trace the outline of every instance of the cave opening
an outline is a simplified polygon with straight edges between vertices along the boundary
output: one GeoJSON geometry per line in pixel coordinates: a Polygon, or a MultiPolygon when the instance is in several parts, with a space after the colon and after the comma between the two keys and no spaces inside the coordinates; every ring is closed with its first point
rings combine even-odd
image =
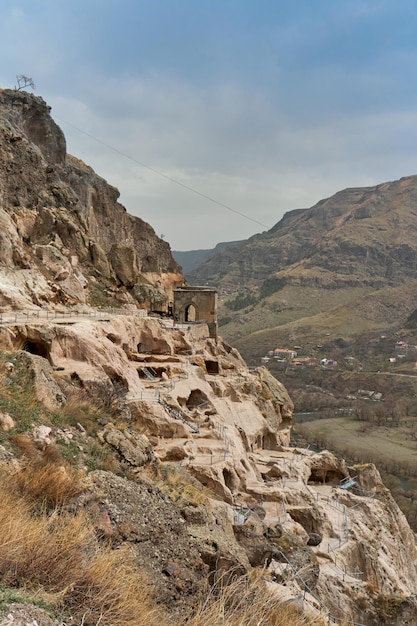
{"type": "Polygon", "coordinates": [[[49,360],[49,350],[48,345],[42,341],[26,340],[23,346],[23,350],[31,354],[36,355],[49,360]]]}
{"type": "Polygon", "coordinates": [[[225,484],[233,493],[235,485],[235,480],[233,475],[231,471],[226,468],[224,468],[222,474],[223,472],[223,476],[225,484]]]}
{"type": "Polygon", "coordinates": [[[269,450],[276,450],[278,449],[277,438],[275,433],[272,433],[266,432],[262,438],[262,449],[269,450]]]}
{"type": "Polygon", "coordinates": [[[187,409],[192,409],[200,407],[208,403],[208,397],[204,392],[199,389],[195,389],[191,391],[191,392],[186,402],[187,409]]]}
{"type": "Polygon", "coordinates": [[[310,478],[309,476],[308,480],[308,484],[317,483],[326,484],[330,483],[333,484],[338,485],[345,476],[343,472],[333,469],[319,468],[315,468],[311,470],[310,478]]]}
{"type": "Polygon", "coordinates": [[[218,361],[210,360],[206,360],[205,363],[206,370],[208,374],[212,374],[216,375],[219,374],[219,365],[218,361]]]}

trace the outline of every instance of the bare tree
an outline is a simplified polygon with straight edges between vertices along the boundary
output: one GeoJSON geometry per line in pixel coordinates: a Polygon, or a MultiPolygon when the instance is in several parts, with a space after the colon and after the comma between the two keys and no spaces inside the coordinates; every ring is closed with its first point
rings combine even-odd
{"type": "Polygon", "coordinates": [[[22,74],[23,75],[18,75],[16,76],[17,82],[17,86],[15,86],[16,91],[17,90],[22,90],[29,86],[30,87],[35,91],[36,87],[33,80],[29,77],[22,74]]]}

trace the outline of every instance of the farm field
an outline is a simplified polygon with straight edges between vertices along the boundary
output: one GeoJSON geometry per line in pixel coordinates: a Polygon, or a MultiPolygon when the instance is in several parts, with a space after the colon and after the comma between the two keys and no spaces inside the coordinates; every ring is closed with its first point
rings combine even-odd
{"type": "Polygon", "coordinates": [[[393,467],[410,471],[413,466],[417,471],[417,441],[415,437],[415,431],[417,422],[417,418],[408,418],[395,427],[377,426],[347,417],[338,417],[323,419],[315,419],[294,424],[294,433],[310,442],[334,451],[344,456],[348,462],[372,462],[385,471],[391,471],[393,467]]]}

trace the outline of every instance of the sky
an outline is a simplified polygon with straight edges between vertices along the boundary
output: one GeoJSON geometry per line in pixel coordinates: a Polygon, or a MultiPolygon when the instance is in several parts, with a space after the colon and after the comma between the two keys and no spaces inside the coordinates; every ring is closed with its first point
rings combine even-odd
{"type": "Polygon", "coordinates": [[[70,0],[0,0],[0,86],[13,88],[20,73],[33,78],[36,93],[52,107],[52,116],[65,133],[68,152],[83,160],[120,191],[120,200],[129,212],[145,220],[178,251],[212,248],[219,242],[241,240],[273,227],[288,210],[308,207],[344,188],[368,186],[417,173],[417,2],[413,0],[70,0]]]}

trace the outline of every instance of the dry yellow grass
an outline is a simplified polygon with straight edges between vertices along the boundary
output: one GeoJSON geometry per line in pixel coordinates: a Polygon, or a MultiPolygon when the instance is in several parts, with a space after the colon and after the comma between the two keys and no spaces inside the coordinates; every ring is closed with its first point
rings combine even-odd
{"type": "Polygon", "coordinates": [[[193,477],[184,470],[173,464],[166,464],[161,467],[162,479],[159,484],[160,489],[169,495],[174,502],[180,502],[189,503],[195,505],[203,504],[207,503],[209,497],[214,495],[193,477]]]}
{"type": "Polygon", "coordinates": [[[111,550],[110,548],[100,552],[85,571],[83,576],[79,578],[71,593],[72,615],[86,625],[105,624],[111,626],[160,626],[167,623],[167,618],[161,609],[157,606],[153,592],[145,573],[134,567],[128,549],[111,550]]]}
{"type": "Polygon", "coordinates": [[[23,466],[21,470],[3,479],[9,486],[10,491],[18,493],[37,506],[48,510],[62,506],[70,502],[84,491],[86,487],[83,473],[67,464],[46,461],[43,458],[30,462],[23,466]]]}
{"type": "Polygon", "coordinates": [[[175,626],[232,626],[325,626],[325,621],[321,618],[315,618],[302,613],[293,606],[283,603],[277,597],[272,595],[265,583],[261,578],[253,580],[249,577],[241,577],[233,583],[221,589],[217,596],[213,595],[209,597],[205,603],[198,608],[190,618],[175,623],[175,626]]]}
{"type": "Polygon", "coordinates": [[[151,626],[164,623],[160,613],[152,599],[151,588],[146,579],[146,575],[136,569],[126,550],[111,550],[100,546],[88,521],[82,513],[72,515],[56,509],[52,514],[34,514],[33,501],[10,490],[13,478],[9,481],[4,475],[0,487],[0,577],[4,586],[23,588],[55,605],[55,611],[73,615],[72,623],[87,626],[151,626]]]}
{"type": "MultiPolygon", "coordinates": [[[[82,390],[77,389],[68,395],[66,404],[56,413],[54,422],[67,426],[76,426],[80,423],[90,435],[94,434],[98,428],[97,419],[103,417],[103,413],[108,413],[108,410],[105,412],[102,406],[93,402],[91,398],[87,398],[82,390]]],[[[97,398],[97,403],[100,401],[97,398]]]]}

